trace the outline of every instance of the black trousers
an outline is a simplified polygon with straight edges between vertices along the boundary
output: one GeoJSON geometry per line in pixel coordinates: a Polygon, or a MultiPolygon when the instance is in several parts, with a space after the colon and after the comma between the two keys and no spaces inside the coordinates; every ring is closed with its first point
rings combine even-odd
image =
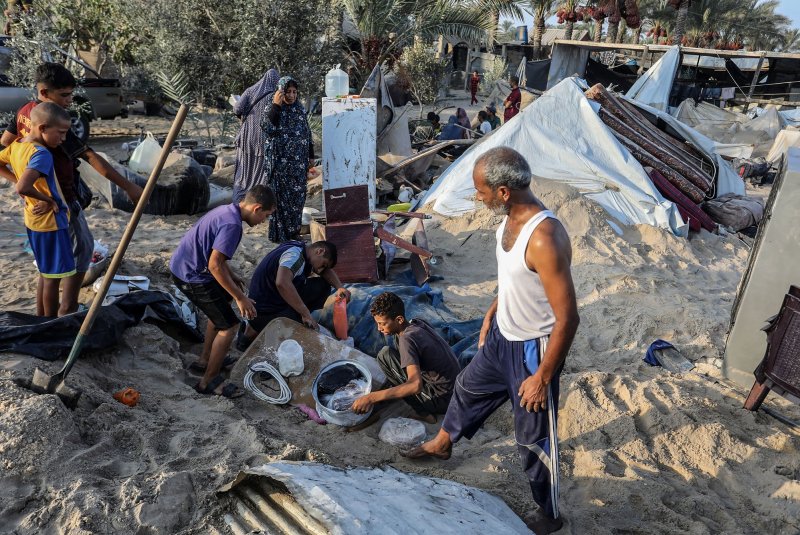
{"type": "MultiPolygon", "coordinates": [[[[433,393],[431,385],[423,382],[423,388],[420,393],[402,399],[412,407],[417,414],[424,416],[431,414],[444,414],[448,407],[452,392],[445,395],[433,393]]],[[[400,355],[398,351],[387,346],[380,350],[377,357],[378,363],[392,387],[407,382],[408,376],[405,370],[400,366],[400,355]]]]}
{"type": "MultiPolygon", "coordinates": [[[[302,301],[311,312],[323,308],[325,302],[330,295],[332,288],[330,284],[321,277],[312,277],[305,282],[302,286],[295,286],[302,301]]],[[[260,332],[274,319],[281,317],[288,318],[300,323],[301,319],[299,314],[287,304],[284,308],[265,313],[259,311],[256,317],[248,323],[255,331],[260,332]]]]}

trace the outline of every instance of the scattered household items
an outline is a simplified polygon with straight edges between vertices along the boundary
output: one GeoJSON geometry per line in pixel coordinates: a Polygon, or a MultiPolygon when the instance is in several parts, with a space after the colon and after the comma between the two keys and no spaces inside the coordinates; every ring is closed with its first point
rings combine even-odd
{"type": "Polygon", "coordinates": [[[173,143],[179,133],[188,112],[187,106],[182,104],[176,115],[162,150],[146,184],[140,199],[128,223],[97,295],[85,316],[68,357],[62,369],[55,374],[50,375],[37,367],[31,381],[30,388],[35,392],[41,394],[57,394],[68,407],[73,408],[77,405],[81,392],[65,384],[66,377],[80,354],[85,343],[90,336],[94,322],[101,308],[102,303],[118,269],[158,179],[173,143]]]}
{"type": "Polygon", "coordinates": [[[82,284],[83,287],[88,286],[95,282],[102,274],[110,261],[109,251],[108,247],[98,240],[94,240],[94,246],[93,255],[90,263],[89,268],[84,277],[82,284]]]}
{"type": "Polygon", "coordinates": [[[216,526],[220,532],[228,530],[237,535],[254,532],[273,533],[352,535],[402,535],[412,533],[433,533],[469,535],[483,535],[490,533],[509,535],[531,533],[519,517],[500,499],[484,491],[448,480],[403,473],[393,468],[338,468],[319,463],[282,461],[249,468],[238,475],[233,482],[221,488],[219,492],[229,500],[228,513],[224,515],[225,526],[216,526]]]}
{"type": "MultiPolygon", "coordinates": [[[[106,296],[102,303],[105,306],[113,302],[122,296],[134,291],[144,291],[149,290],[150,282],[149,278],[145,276],[132,276],[114,275],[113,279],[108,288],[106,296]]],[[[101,277],[94,283],[92,287],[95,292],[99,293],[103,286],[103,278],[101,277]]]]}
{"type": "Polygon", "coordinates": [[[644,361],[652,366],[660,366],[672,373],[684,373],[692,370],[695,366],[692,362],[688,361],[671,343],[658,339],[650,345],[643,359],[644,361]]]}
{"type": "Polygon", "coordinates": [[[282,342],[278,348],[277,353],[278,365],[280,373],[283,377],[288,377],[302,374],[304,368],[303,361],[303,350],[299,343],[292,339],[287,339],[282,342]]]}
{"type": "Polygon", "coordinates": [[[754,158],[766,156],[776,137],[783,127],[783,121],[776,108],[769,108],[756,118],[751,118],[744,114],[729,110],[725,110],[706,102],[695,103],[693,99],[687,99],[680,104],[673,115],[680,121],[719,143],[746,146],[751,148],[750,154],[743,153],[743,157],[754,158]]]}
{"type": "Polygon", "coordinates": [[[796,266],[800,265],[800,235],[797,223],[797,208],[800,201],[800,149],[789,149],[785,172],[778,173],[764,211],[764,216],[749,255],[748,263],[732,307],[730,331],[727,337],[723,370],[725,377],[748,389],[753,385],[753,371],[766,353],[767,341],[760,329],[765,319],[775,314],[785,299],[786,289],[792,286],[800,286],[800,280],[796,266]]]}
{"type": "Polygon", "coordinates": [[[746,179],[754,184],[760,184],[764,182],[766,175],[770,172],[771,166],[770,162],[765,158],[756,158],[752,159],[740,158],[736,158],[732,160],[731,164],[735,171],[743,180],[746,179]]]}
{"type": "Polygon", "coordinates": [[[357,414],[352,411],[352,405],[355,400],[371,392],[372,388],[372,377],[368,368],[357,361],[339,360],[326,365],[317,376],[312,387],[312,393],[315,401],[318,414],[328,422],[345,427],[350,427],[360,424],[371,415],[372,409],[363,414],[357,414]]]}
{"type": "Polygon", "coordinates": [[[137,405],[139,401],[140,397],[140,393],[136,390],[130,387],[128,387],[113,394],[113,398],[126,406],[133,407],[137,405]]]}
{"type": "MultiPolygon", "coordinates": [[[[350,285],[351,297],[347,310],[350,328],[348,332],[354,339],[355,347],[369,355],[377,355],[381,348],[387,345],[387,338],[378,332],[369,310],[372,302],[380,294],[387,291],[395,293],[403,299],[407,317],[422,319],[433,327],[439,335],[443,337],[461,360],[463,369],[465,360],[469,360],[477,349],[478,336],[482,323],[482,319],[463,321],[453,314],[444,304],[441,291],[426,284],[421,287],[416,286],[411,274],[406,272],[403,280],[399,279],[393,283],[377,285],[359,284],[350,285]]],[[[331,328],[333,320],[333,306],[327,306],[320,312],[319,323],[331,328]]],[[[375,387],[381,386],[382,382],[374,381],[375,387]]],[[[374,378],[376,372],[370,368],[374,378]]],[[[370,361],[375,362],[375,358],[369,357],[370,361]]],[[[394,342],[389,339],[390,346],[394,342]]]]}
{"type": "MultiPolygon", "coordinates": [[[[113,303],[100,309],[89,337],[85,338],[82,347],[85,351],[101,350],[115,347],[120,341],[125,330],[145,320],[151,321],[157,325],[165,325],[193,342],[202,341],[202,334],[194,328],[186,324],[170,296],[164,292],[154,291],[138,291],[121,297],[113,303]]],[[[48,318],[17,312],[0,312],[0,352],[11,352],[28,355],[42,360],[53,361],[67,357],[87,311],[83,311],[56,318],[48,318]]]]}
{"type": "Polygon", "coordinates": [[[161,147],[151,132],[147,132],[145,139],[135,147],[128,163],[128,167],[135,173],[145,175],[149,175],[155,167],[158,161],[159,155],[161,152],[161,147]]]}
{"type": "Polygon", "coordinates": [[[243,378],[243,385],[245,389],[251,393],[257,398],[271,404],[282,405],[287,403],[291,400],[292,394],[288,385],[282,376],[283,372],[279,372],[275,367],[265,361],[250,364],[243,378]],[[268,394],[256,386],[254,379],[257,373],[261,379],[268,380],[272,379],[277,382],[279,389],[279,395],[276,397],[268,394]]]}
{"type": "Polygon", "coordinates": [[[767,348],[762,360],[754,371],[755,381],[743,407],[748,410],[757,411],[770,391],[782,396],[796,403],[800,403],[800,287],[792,285],[784,298],[779,313],[768,320],[768,325],[763,329],[767,334],[767,348]]]}
{"type": "MultiPolygon", "coordinates": [[[[167,158],[160,178],[143,213],[154,215],[195,214],[207,210],[211,196],[211,190],[208,179],[200,164],[189,155],[173,152],[167,158]]],[[[130,212],[135,208],[125,193],[98,173],[87,163],[82,160],[78,169],[82,177],[93,191],[101,195],[112,207],[130,212]]],[[[114,168],[128,180],[144,187],[146,179],[102,153],[98,153],[109,161],[114,168]]]]}
{"type": "Polygon", "coordinates": [[[338,360],[357,362],[368,369],[373,380],[372,388],[379,388],[385,380],[385,376],[374,358],[331,337],[326,336],[299,323],[286,318],[277,318],[269,323],[254,340],[231,371],[229,380],[234,383],[242,380],[251,365],[265,361],[274,367],[278,367],[277,351],[283,341],[291,339],[298,343],[303,351],[304,370],[300,375],[287,377],[285,380],[292,394],[290,402],[295,406],[305,405],[313,408],[316,403],[312,390],[315,379],[326,365],[338,360]]]}
{"type": "Polygon", "coordinates": [[[657,170],[689,199],[699,205],[711,190],[714,179],[712,165],[704,160],[703,156],[689,145],[680,142],[652,125],[633,105],[624,100],[616,98],[598,83],[585,93],[588,98],[600,104],[599,116],[625,148],[641,163],[657,170]]]}
{"type": "Polygon", "coordinates": [[[323,150],[322,158],[324,207],[326,215],[325,238],[337,246],[340,260],[337,266],[337,274],[343,282],[375,282],[377,278],[377,268],[370,210],[374,209],[377,200],[375,174],[376,170],[377,102],[376,98],[323,98],[322,109],[323,150]]]}
{"type": "Polygon", "coordinates": [[[438,262],[430,251],[424,225],[424,220],[429,219],[430,215],[414,212],[391,212],[375,211],[389,216],[382,224],[378,224],[375,230],[375,236],[381,240],[381,248],[382,254],[380,258],[379,271],[381,278],[387,278],[390,266],[395,259],[397,248],[401,248],[411,253],[409,260],[414,278],[419,286],[427,283],[431,276],[431,264],[438,262]],[[398,236],[395,232],[398,218],[410,219],[408,231],[412,232],[410,242],[398,236]]]}
{"type": "Polygon", "coordinates": [[[716,230],[717,226],[713,219],[707,214],[696,204],[686,196],[657,170],[647,166],[644,167],[653,183],[662,195],[667,199],[675,203],[683,219],[688,223],[690,230],[697,232],[702,228],[712,232],[716,230]]]}
{"type": "Polygon", "coordinates": [[[334,68],[328,71],[325,78],[325,93],[327,98],[334,98],[346,96],[349,94],[349,77],[347,73],[340,69],[341,64],[337,64],[334,68]]]}
{"type": "Polygon", "coordinates": [[[425,425],[420,421],[408,418],[397,417],[388,419],[382,425],[378,436],[380,440],[397,447],[402,450],[406,450],[416,446],[422,443],[427,435],[427,431],[425,425]]]}
{"type": "Polygon", "coordinates": [[[708,201],[704,205],[704,209],[715,221],[724,226],[736,231],[758,224],[763,218],[764,209],[760,201],[751,197],[729,193],[708,201]]]}

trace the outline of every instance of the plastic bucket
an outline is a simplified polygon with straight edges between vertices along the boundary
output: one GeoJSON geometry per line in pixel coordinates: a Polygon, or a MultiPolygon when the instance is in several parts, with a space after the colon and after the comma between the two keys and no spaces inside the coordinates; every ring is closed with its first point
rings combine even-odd
{"type": "Polygon", "coordinates": [[[335,411],[325,406],[320,402],[318,394],[318,385],[320,378],[330,370],[343,365],[348,364],[357,368],[362,374],[367,382],[367,393],[371,392],[372,378],[371,374],[368,368],[356,361],[350,360],[339,360],[331,363],[322,368],[312,384],[312,395],[315,401],[318,414],[323,418],[330,423],[346,427],[356,426],[366,420],[371,415],[372,409],[364,414],[357,414],[349,410],[345,411],[335,411]]]}

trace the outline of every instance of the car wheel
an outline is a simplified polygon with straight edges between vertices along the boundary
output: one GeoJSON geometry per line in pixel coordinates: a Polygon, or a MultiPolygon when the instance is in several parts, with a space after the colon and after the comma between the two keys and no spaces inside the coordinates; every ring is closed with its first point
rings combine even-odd
{"type": "Polygon", "coordinates": [[[89,120],[86,116],[81,114],[82,115],[75,115],[71,117],[71,129],[74,134],[83,142],[87,142],[90,134],[90,127],[89,120]]]}

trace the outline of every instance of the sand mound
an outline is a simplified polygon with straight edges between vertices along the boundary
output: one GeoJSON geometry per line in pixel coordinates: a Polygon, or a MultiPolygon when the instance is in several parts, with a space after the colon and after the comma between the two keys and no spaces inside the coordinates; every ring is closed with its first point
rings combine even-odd
{"type": "MultiPolygon", "coordinates": [[[[797,533],[800,528],[800,435],[762,413],[752,414],[740,409],[744,394],[716,382],[730,308],[749,250],[738,238],[704,233],[684,241],[652,227],[630,227],[617,236],[605,212],[570,188],[543,181],[535,190],[562,220],[573,238],[575,280],[582,322],[561,382],[562,508],[568,520],[564,533],[797,533]],[[698,365],[697,373],[673,375],[640,362],[646,347],[656,338],[668,339],[698,365]]],[[[220,523],[224,507],[214,491],[246,465],[277,459],[319,461],[341,466],[392,465],[401,470],[454,480],[496,493],[523,517],[533,510],[529,489],[520,467],[509,409],[500,409],[471,441],[460,442],[447,462],[409,462],[378,439],[379,424],[353,434],[307,421],[297,410],[267,406],[251,397],[230,401],[201,396],[190,387],[197,379],[183,371],[200,349],[174,340],[147,323],[128,330],[116,350],[82,357],[68,380],[85,393],[77,411],[68,411],[53,396],[37,396],[11,380],[30,376],[36,364],[53,373],[62,363],[43,363],[10,353],[0,358],[0,533],[204,533],[220,523]],[[131,409],[113,401],[109,394],[129,385],[143,393],[140,405],[131,409]]],[[[436,283],[451,308],[465,319],[480,316],[495,294],[494,230],[501,220],[484,210],[459,218],[427,221],[430,241],[445,260],[438,272],[446,278],[436,283]]],[[[3,309],[32,310],[34,270],[17,234],[24,232],[16,199],[6,193],[0,200],[0,268],[7,274],[0,300],[3,309]]],[[[145,217],[122,268],[125,274],[148,274],[156,288],[169,286],[169,254],[195,217],[145,217]]],[[[269,248],[263,228],[248,229],[232,265],[248,276],[269,248]]],[[[128,215],[96,206],[87,213],[96,237],[113,244],[118,240],[128,215]]],[[[778,400],[770,401],[799,421],[800,409],[778,400]]],[[[386,417],[404,413],[402,403],[388,409],[386,417]]]]}

